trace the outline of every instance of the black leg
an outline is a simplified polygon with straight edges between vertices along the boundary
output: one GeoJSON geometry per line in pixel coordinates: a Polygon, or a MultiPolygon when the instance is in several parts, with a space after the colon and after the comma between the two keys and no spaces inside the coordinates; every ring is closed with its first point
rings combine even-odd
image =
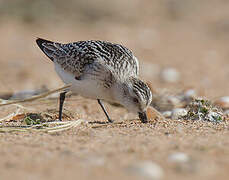
{"type": "Polygon", "coordinates": [[[100,99],[97,99],[98,102],[106,116],[109,122],[112,123],[113,122],[110,118],[105,108],[100,99]]]}
{"type": "Polygon", "coordinates": [[[65,98],[65,96],[66,92],[62,92],[61,94],[60,92],[60,95],[59,102],[60,100],[59,105],[59,121],[62,121],[62,113],[63,105],[65,98]]]}

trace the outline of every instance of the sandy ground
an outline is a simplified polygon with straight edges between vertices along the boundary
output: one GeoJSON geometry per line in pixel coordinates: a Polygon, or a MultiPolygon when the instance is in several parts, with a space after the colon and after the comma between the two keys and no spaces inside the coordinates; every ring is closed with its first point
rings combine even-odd
{"type": "MultiPolygon", "coordinates": [[[[154,162],[162,168],[163,172],[163,179],[227,179],[229,166],[228,121],[218,124],[197,121],[161,120],[152,120],[147,124],[143,124],[132,115],[127,113],[124,109],[107,105],[111,116],[116,120],[114,124],[100,124],[93,121],[105,121],[105,117],[96,103],[96,101],[87,100],[77,97],[66,100],[66,110],[73,111],[77,108],[75,115],[75,119],[80,118],[86,119],[93,123],[87,124],[83,124],[70,130],[51,134],[38,132],[22,133],[1,133],[0,143],[1,145],[0,154],[1,158],[0,169],[1,179],[60,179],[64,178],[71,179],[141,179],[145,177],[134,168],[139,164],[150,161],[154,162]],[[183,162],[174,162],[170,160],[172,154],[183,152],[188,156],[188,160],[183,162]]],[[[39,112],[56,107],[57,100],[32,102],[33,112],[39,112]]],[[[30,107],[28,102],[25,106],[30,107]]]]}
{"type": "MultiPolygon", "coordinates": [[[[106,104],[115,124],[99,124],[94,121],[105,121],[105,117],[96,101],[77,96],[66,99],[65,110],[74,114],[73,120],[81,118],[93,123],[85,123],[75,128],[60,133],[22,132],[0,133],[0,179],[119,179],[139,179],[146,178],[136,166],[144,162],[153,162],[161,168],[163,174],[160,179],[229,179],[229,137],[228,120],[218,124],[207,122],[152,119],[149,124],[143,124],[132,114],[128,113],[125,109],[106,104]],[[172,162],[170,159],[173,154],[182,152],[188,156],[188,160],[184,162],[172,162]]],[[[129,17],[132,21],[127,24],[123,22],[105,20],[90,24],[79,22],[71,23],[63,21],[57,21],[32,24],[25,24],[15,19],[2,18],[0,30],[1,38],[0,45],[1,49],[0,66],[0,95],[7,93],[12,93],[24,90],[39,89],[44,85],[49,89],[57,88],[63,84],[55,73],[51,62],[41,52],[35,44],[36,37],[43,37],[54,41],[67,42],[89,39],[100,39],[120,43],[130,48],[140,60],[141,70],[141,77],[151,83],[152,87],[158,91],[165,88],[172,92],[179,89],[194,88],[199,94],[211,99],[229,95],[229,85],[228,81],[229,73],[228,53],[229,45],[228,41],[229,33],[228,29],[229,3],[222,1],[211,1],[211,3],[202,3],[189,9],[185,6],[175,11],[171,5],[169,11],[165,11],[163,4],[159,6],[155,1],[150,6],[154,11],[147,10],[148,3],[131,5],[126,4],[122,7],[128,7],[136,10],[127,9],[127,12],[136,12],[129,17]],[[179,74],[179,79],[173,83],[163,82],[160,77],[161,70],[169,67],[175,68],[179,74]],[[174,18],[168,18],[173,14],[174,18]]],[[[32,108],[31,112],[41,112],[58,108],[58,100],[54,98],[50,100],[41,100],[23,105],[28,108],[32,108]]],[[[11,107],[0,107],[0,118],[16,110],[11,107]]]]}

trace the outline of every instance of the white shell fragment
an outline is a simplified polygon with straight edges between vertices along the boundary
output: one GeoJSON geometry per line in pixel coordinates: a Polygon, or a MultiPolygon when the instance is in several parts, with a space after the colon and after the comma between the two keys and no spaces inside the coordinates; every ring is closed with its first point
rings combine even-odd
{"type": "Polygon", "coordinates": [[[166,118],[170,118],[172,115],[172,111],[166,111],[161,114],[166,118]]]}
{"type": "Polygon", "coordinates": [[[186,116],[188,112],[187,111],[186,109],[182,108],[176,108],[172,110],[172,119],[180,119],[178,118],[186,116]]]}
{"type": "Polygon", "coordinates": [[[190,159],[188,155],[184,153],[180,152],[177,152],[172,154],[168,157],[168,161],[170,162],[179,163],[185,163],[189,161],[190,159]]]}
{"type": "Polygon", "coordinates": [[[216,122],[220,120],[222,120],[222,114],[221,113],[213,112],[209,112],[207,115],[207,119],[212,122],[216,122]]]}
{"type": "Polygon", "coordinates": [[[187,99],[193,98],[197,96],[197,94],[195,90],[196,89],[186,89],[188,90],[184,91],[184,98],[187,99]]]}

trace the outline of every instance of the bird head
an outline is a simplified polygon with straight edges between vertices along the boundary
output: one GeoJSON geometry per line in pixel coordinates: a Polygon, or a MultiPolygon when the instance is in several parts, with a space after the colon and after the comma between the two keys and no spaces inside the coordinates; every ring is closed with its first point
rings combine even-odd
{"type": "Polygon", "coordinates": [[[147,122],[147,118],[146,111],[152,100],[152,94],[150,89],[148,85],[141,80],[135,77],[132,77],[128,79],[123,83],[122,82],[122,87],[120,91],[121,92],[120,99],[120,104],[121,104],[127,109],[132,112],[134,112],[138,114],[140,119],[143,123],[146,123],[147,122]]]}

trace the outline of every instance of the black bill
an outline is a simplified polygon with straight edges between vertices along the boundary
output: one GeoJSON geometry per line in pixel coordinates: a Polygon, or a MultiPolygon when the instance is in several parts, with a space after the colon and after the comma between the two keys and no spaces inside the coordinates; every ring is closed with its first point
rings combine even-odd
{"type": "Polygon", "coordinates": [[[139,112],[138,114],[140,119],[142,123],[147,123],[148,122],[146,112],[139,112]]]}

